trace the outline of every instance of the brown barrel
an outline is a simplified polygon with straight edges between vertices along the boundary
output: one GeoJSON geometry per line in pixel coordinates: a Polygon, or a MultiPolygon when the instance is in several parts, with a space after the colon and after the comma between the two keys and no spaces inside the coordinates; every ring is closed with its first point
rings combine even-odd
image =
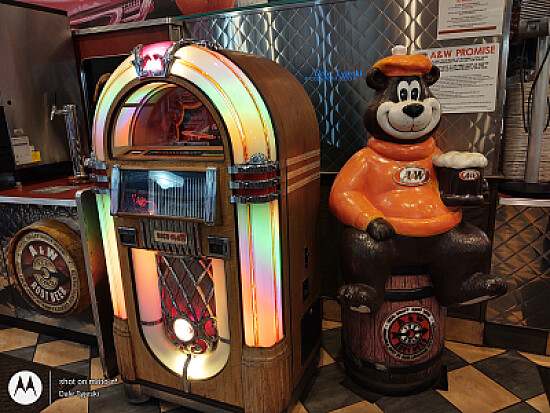
{"type": "Polygon", "coordinates": [[[80,236],[75,231],[65,224],[52,220],[42,220],[20,230],[11,240],[8,255],[8,263],[14,282],[24,299],[35,309],[50,316],[61,317],[80,312],[90,305],[90,298],[84,258],[80,236]]]}
{"type": "Polygon", "coordinates": [[[390,276],[386,284],[386,293],[385,300],[380,309],[375,314],[361,313],[342,307],[342,350],[345,366],[351,377],[359,384],[368,389],[382,394],[401,395],[416,393],[432,386],[440,376],[441,370],[440,360],[444,344],[444,328],[446,309],[439,306],[428,275],[417,269],[408,269],[403,276],[404,271],[398,271],[390,276]]]}

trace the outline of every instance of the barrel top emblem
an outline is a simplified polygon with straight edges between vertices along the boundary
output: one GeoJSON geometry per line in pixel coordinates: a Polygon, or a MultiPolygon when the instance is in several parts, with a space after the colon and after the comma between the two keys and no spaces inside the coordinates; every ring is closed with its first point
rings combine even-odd
{"type": "Polygon", "coordinates": [[[420,307],[404,307],[390,314],[385,321],[382,327],[382,335],[385,347],[389,354],[394,357],[401,360],[416,360],[425,354],[430,348],[433,342],[433,333],[435,326],[435,318],[426,308],[420,307]]]}

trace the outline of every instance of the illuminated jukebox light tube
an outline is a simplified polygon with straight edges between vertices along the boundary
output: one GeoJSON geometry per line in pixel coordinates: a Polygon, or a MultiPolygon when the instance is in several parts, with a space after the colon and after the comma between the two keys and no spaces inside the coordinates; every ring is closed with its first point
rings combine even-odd
{"type": "Polygon", "coordinates": [[[113,218],[110,214],[110,194],[96,194],[96,199],[104,251],[105,256],[111,296],[114,311],[114,315],[122,319],[127,319],[127,313],[122,283],[121,270],[119,259],[116,233],[113,218]]]}
{"type": "Polygon", "coordinates": [[[180,48],[175,54],[175,60],[171,69],[171,73],[187,79],[193,83],[206,94],[220,112],[228,130],[232,146],[234,163],[244,163],[255,153],[265,153],[269,159],[277,160],[275,136],[267,107],[254,85],[239,67],[221,54],[202,47],[194,46],[180,48]]]}
{"type": "Polygon", "coordinates": [[[283,325],[281,276],[281,262],[278,203],[278,163],[268,160],[264,154],[255,154],[249,162],[229,167],[229,171],[235,179],[228,184],[234,193],[230,201],[237,204],[237,214],[239,225],[239,235],[243,312],[243,320],[245,328],[245,344],[251,347],[271,347],[284,337],[283,325]]]}
{"type": "Polygon", "coordinates": [[[283,326],[280,256],[280,245],[278,241],[278,230],[279,222],[277,200],[262,204],[245,204],[237,205],[237,213],[239,221],[249,223],[245,225],[239,225],[239,235],[242,292],[243,320],[246,345],[250,347],[271,347],[284,337],[283,326]]]}
{"type": "MultiPolygon", "coordinates": [[[[132,258],[142,330],[147,343],[152,351],[160,361],[175,373],[181,376],[188,355],[177,349],[167,335],[162,320],[161,299],[158,286],[158,276],[156,260],[156,252],[139,249],[132,249],[132,258]]],[[[215,298],[217,313],[217,328],[219,336],[216,348],[207,354],[192,355],[187,370],[187,380],[199,380],[209,378],[220,372],[227,362],[230,351],[230,337],[224,262],[222,259],[212,259],[213,281],[216,291],[215,298]]]]}

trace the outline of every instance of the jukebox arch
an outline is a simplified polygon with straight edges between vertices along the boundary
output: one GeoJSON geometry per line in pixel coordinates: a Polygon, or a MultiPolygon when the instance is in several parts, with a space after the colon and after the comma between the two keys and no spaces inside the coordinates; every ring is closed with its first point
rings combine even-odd
{"type": "MultiPolygon", "coordinates": [[[[111,75],[100,96],[93,125],[94,175],[115,315],[128,326],[128,337],[140,336],[141,340],[118,339],[118,347],[141,357],[145,351],[151,355],[130,365],[119,359],[119,364],[128,366],[123,374],[130,383],[142,376],[157,362],[180,378],[179,382],[157,371],[156,376],[169,386],[238,406],[264,402],[249,400],[244,394],[269,383],[248,384],[267,366],[285,377],[296,366],[296,378],[300,377],[312,358],[318,337],[313,337],[305,350],[299,346],[304,335],[291,331],[290,317],[296,318],[295,327],[314,303],[319,286],[317,281],[312,281],[312,296],[299,301],[289,297],[285,300],[284,272],[289,276],[292,264],[281,252],[289,246],[289,236],[280,230],[289,224],[281,221],[281,211],[286,209],[286,179],[279,174],[287,168],[279,154],[281,144],[294,159],[292,164],[302,168],[296,174],[295,188],[318,187],[318,133],[315,114],[306,94],[288,72],[266,59],[234,52],[222,51],[204,44],[188,44],[184,41],[139,47],[111,75]],[[291,126],[280,114],[273,118],[274,100],[266,97],[287,81],[299,92],[297,101],[289,105],[283,102],[288,96],[278,98],[278,113],[288,108],[295,125],[291,126]],[[306,126],[307,140],[292,142],[298,135],[301,120],[306,126]],[[231,385],[212,396],[212,384],[230,381],[231,385]],[[257,67],[252,76],[247,70],[258,63],[265,65],[265,77],[261,79],[257,67]],[[271,82],[271,91],[262,85],[271,82]]],[[[282,406],[288,402],[294,383],[287,382],[274,403],[282,406]]],[[[306,242],[313,243],[314,233],[311,229],[306,242]]]]}

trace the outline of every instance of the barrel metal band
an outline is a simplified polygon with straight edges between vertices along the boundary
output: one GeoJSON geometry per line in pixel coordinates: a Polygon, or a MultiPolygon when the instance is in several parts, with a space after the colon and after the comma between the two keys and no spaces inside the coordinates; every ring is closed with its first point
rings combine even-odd
{"type": "Polygon", "coordinates": [[[391,275],[424,275],[429,274],[429,268],[426,266],[410,266],[406,267],[393,267],[391,271],[391,275]]]}
{"type": "Polygon", "coordinates": [[[385,301],[394,302],[407,301],[418,300],[430,297],[435,296],[435,289],[431,286],[424,286],[419,288],[409,289],[390,289],[386,290],[385,295],[385,301]]]}
{"type": "Polygon", "coordinates": [[[395,366],[397,365],[390,365],[361,358],[352,353],[350,349],[346,348],[346,354],[352,361],[364,368],[392,374],[410,374],[419,372],[427,369],[437,363],[442,356],[444,350],[441,350],[433,357],[423,362],[414,364],[395,366]]]}

